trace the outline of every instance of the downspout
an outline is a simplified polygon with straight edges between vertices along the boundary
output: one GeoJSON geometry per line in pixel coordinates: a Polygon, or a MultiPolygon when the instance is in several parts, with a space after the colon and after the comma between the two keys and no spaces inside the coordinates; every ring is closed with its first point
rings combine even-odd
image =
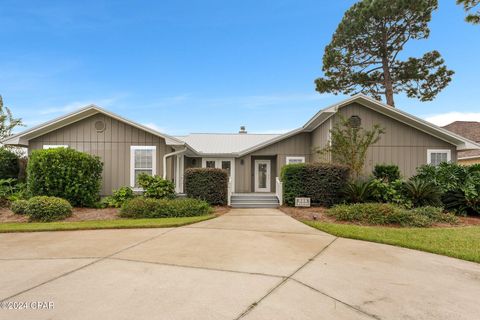
{"type": "Polygon", "coordinates": [[[163,179],[166,179],[167,171],[167,158],[181,153],[186,152],[188,148],[186,147],[182,150],[176,151],[171,153],[165,154],[163,158],[163,179]]]}

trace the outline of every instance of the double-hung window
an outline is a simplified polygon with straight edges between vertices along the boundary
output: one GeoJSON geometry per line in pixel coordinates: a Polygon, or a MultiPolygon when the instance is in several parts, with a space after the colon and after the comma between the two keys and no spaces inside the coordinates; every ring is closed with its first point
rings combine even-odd
{"type": "Polygon", "coordinates": [[[303,156],[287,156],[286,159],[286,164],[304,163],[305,163],[305,157],[303,156]]]}
{"type": "Polygon", "coordinates": [[[436,166],[443,162],[450,162],[451,160],[451,150],[445,149],[428,149],[427,152],[427,163],[436,166]]]}
{"type": "Polygon", "coordinates": [[[156,175],[156,146],[131,146],[131,161],[130,159],[131,167],[131,173],[130,177],[131,185],[134,189],[140,189],[140,186],[138,184],[138,176],[143,173],[153,176],[156,175]]]}

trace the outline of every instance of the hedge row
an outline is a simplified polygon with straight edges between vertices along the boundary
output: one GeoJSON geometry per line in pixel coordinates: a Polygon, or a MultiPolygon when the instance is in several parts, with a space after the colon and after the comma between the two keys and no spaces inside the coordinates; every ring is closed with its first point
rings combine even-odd
{"type": "Polygon", "coordinates": [[[223,205],[227,204],[228,182],[228,175],[225,170],[212,168],[193,168],[191,169],[187,169],[184,176],[184,187],[187,197],[204,200],[212,205],[223,205]]]}
{"type": "Polygon", "coordinates": [[[328,207],[341,202],[343,199],[342,195],[348,181],[350,171],[348,167],[342,165],[322,163],[312,164],[300,163],[302,164],[290,164],[283,167],[281,173],[281,178],[283,183],[284,201],[286,205],[294,206],[296,197],[309,197],[313,205],[327,206],[328,207]]]}
{"type": "Polygon", "coordinates": [[[177,217],[182,217],[199,216],[208,214],[211,212],[211,208],[207,202],[201,200],[188,198],[166,199],[156,199],[150,198],[138,197],[124,203],[119,214],[123,217],[132,218],[154,218],[177,217]]]}

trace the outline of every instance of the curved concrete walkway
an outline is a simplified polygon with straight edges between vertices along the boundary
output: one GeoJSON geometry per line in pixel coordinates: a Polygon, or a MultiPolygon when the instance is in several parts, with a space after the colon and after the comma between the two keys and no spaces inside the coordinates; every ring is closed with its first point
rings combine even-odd
{"type": "Polygon", "coordinates": [[[480,315],[480,265],[446,257],[385,245],[339,238],[320,232],[302,224],[274,209],[234,209],[223,217],[180,228],[82,231],[0,234],[0,297],[1,301],[30,302],[37,301],[54,303],[54,310],[0,310],[0,319],[276,319],[478,319],[480,315]]]}

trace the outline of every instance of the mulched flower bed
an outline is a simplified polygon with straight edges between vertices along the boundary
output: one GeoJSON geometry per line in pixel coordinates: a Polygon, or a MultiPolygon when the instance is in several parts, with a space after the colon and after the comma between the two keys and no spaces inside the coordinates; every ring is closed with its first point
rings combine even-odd
{"type": "MultiPolygon", "coordinates": [[[[353,223],[342,221],[338,221],[335,219],[326,215],[327,208],[321,207],[300,208],[283,206],[279,208],[279,209],[286,214],[298,220],[332,222],[330,223],[351,224],[353,223]]],[[[476,226],[480,225],[480,216],[470,216],[466,217],[458,216],[459,224],[455,225],[456,227],[469,226],[476,226]]],[[[439,224],[432,227],[445,227],[451,225],[443,224],[439,224]]]]}
{"type": "MultiPolygon", "coordinates": [[[[111,220],[120,219],[119,214],[119,208],[107,208],[103,209],[89,208],[74,208],[71,216],[62,221],[68,222],[79,221],[106,220],[111,220]]],[[[28,216],[24,215],[18,215],[13,213],[10,209],[6,208],[0,208],[0,223],[17,222],[28,222],[28,216]]],[[[229,207],[223,206],[214,206],[214,214],[221,215],[229,211],[229,207]]]]}

